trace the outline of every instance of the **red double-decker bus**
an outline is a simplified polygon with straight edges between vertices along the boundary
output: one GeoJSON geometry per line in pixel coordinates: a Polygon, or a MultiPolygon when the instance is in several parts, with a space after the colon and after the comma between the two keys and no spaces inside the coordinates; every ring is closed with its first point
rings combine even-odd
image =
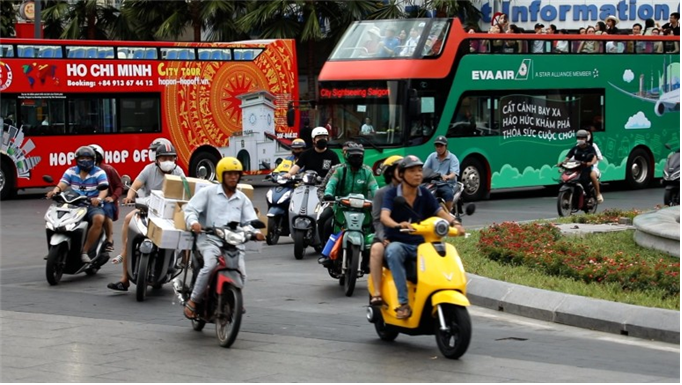
{"type": "Polygon", "coordinates": [[[0,39],[0,115],[3,125],[0,183],[2,199],[6,199],[19,189],[45,186],[42,175],[51,175],[56,181],[73,161],[73,153],[81,145],[100,144],[106,152],[105,161],[116,167],[120,174],[135,177],[150,160],[147,148],[153,139],[163,137],[170,139],[177,148],[179,164],[193,176],[201,165],[209,169],[209,176],[213,177],[216,163],[222,156],[237,156],[249,174],[263,173],[274,167],[275,159],[287,153],[282,144],[296,137],[298,132],[288,127],[286,119],[287,102],[298,99],[298,79],[294,40],[262,40],[225,43],[190,43],[9,39],[0,39]]]}

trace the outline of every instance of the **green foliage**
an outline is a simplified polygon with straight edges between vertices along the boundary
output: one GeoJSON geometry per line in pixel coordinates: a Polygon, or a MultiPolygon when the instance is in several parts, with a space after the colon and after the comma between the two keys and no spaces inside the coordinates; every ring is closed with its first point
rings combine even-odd
{"type": "Polygon", "coordinates": [[[21,1],[16,1],[0,1],[0,36],[5,37],[10,37],[15,35],[15,24],[17,21],[17,13],[14,7],[19,5],[21,1]]]}
{"type": "Polygon", "coordinates": [[[558,276],[593,284],[614,283],[625,292],[639,291],[644,292],[654,289],[665,297],[676,297],[679,301],[679,261],[653,252],[649,258],[642,257],[643,250],[633,243],[627,248],[623,248],[627,239],[632,237],[632,231],[614,235],[596,234],[586,236],[585,241],[580,238],[562,236],[555,226],[545,223],[534,223],[522,224],[507,222],[481,230],[478,248],[484,256],[498,262],[517,266],[522,265],[550,275],[558,276]],[[616,243],[610,238],[625,236],[616,243]]]}

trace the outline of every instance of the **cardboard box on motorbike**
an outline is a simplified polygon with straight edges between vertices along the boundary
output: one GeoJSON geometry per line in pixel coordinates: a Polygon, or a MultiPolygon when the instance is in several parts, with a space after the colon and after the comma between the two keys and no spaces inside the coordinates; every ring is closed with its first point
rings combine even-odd
{"type": "Polygon", "coordinates": [[[211,181],[203,179],[187,177],[182,177],[174,175],[166,175],[162,186],[163,196],[168,199],[173,199],[187,201],[195,194],[195,192],[202,188],[214,184],[211,181]]]}
{"type": "Polygon", "coordinates": [[[163,191],[157,190],[152,190],[149,199],[148,204],[149,210],[152,215],[153,216],[166,219],[173,219],[176,207],[180,204],[184,204],[188,202],[184,200],[173,199],[165,197],[163,191]]]}

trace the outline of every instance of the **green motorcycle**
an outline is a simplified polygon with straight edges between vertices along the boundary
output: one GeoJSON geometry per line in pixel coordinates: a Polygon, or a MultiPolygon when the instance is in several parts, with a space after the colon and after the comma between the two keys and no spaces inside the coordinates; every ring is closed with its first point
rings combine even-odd
{"type": "Polygon", "coordinates": [[[353,293],[357,278],[361,277],[368,272],[369,255],[374,236],[371,213],[372,207],[372,201],[367,199],[361,194],[350,194],[345,197],[336,198],[333,206],[334,216],[334,234],[341,234],[341,246],[336,258],[332,258],[332,266],[327,268],[331,277],[339,280],[339,284],[344,286],[345,295],[350,297],[353,293]]]}

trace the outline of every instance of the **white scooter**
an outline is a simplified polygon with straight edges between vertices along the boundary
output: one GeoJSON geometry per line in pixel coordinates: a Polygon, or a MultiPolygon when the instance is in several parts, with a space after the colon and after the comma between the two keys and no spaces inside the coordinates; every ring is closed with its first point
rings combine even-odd
{"type": "MultiPolygon", "coordinates": [[[[49,207],[45,215],[47,242],[49,251],[46,266],[46,277],[49,285],[57,285],[63,274],[77,274],[84,272],[88,275],[94,275],[108,260],[110,256],[104,249],[103,245],[106,240],[106,235],[103,229],[98,240],[87,252],[92,262],[87,263],[81,262],[81,251],[85,243],[90,225],[85,218],[90,204],[90,198],[81,195],[71,190],[66,190],[54,195],[52,199],[54,203],[49,207]]],[[[50,176],[44,176],[43,180],[48,183],[54,182],[50,176]]],[[[98,190],[108,190],[108,185],[99,185],[98,190]]]]}

